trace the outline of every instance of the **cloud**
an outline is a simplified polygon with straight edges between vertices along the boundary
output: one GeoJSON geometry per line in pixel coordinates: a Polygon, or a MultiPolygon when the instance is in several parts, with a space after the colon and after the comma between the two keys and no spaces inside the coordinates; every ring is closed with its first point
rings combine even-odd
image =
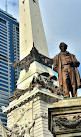
{"type": "Polygon", "coordinates": [[[3,0],[0,2],[0,8],[4,10],[5,10],[5,7],[6,3],[5,2],[7,1],[3,0]]]}
{"type": "MultiPolygon", "coordinates": [[[[76,55],[77,59],[81,62],[81,0],[67,0],[69,1],[61,0],[51,0],[51,2],[48,0],[44,0],[43,2],[40,0],[39,1],[42,16],[43,24],[44,24],[44,28],[46,36],[48,46],[50,57],[54,57],[55,55],[59,53],[59,46],[60,42],[65,42],[68,46],[68,51],[76,55]]],[[[81,65],[79,68],[81,75],[81,65]]]]}
{"type": "Polygon", "coordinates": [[[15,6],[17,5],[17,3],[12,1],[13,2],[9,2],[10,5],[15,6]]]}
{"type": "MultiPolygon", "coordinates": [[[[69,44],[73,42],[73,43],[76,48],[78,46],[74,44],[76,42],[78,44],[80,44],[79,39],[81,42],[80,38],[81,40],[81,26],[80,28],[81,22],[81,11],[80,13],[81,1],[79,0],[78,1],[77,3],[77,0],[67,0],[69,1],[61,0],[62,1],[56,0],[51,0],[51,2],[48,1],[50,0],[44,0],[44,2],[38,1],[40,2],[40,6],[43,20],[44,23],[45,33],[46,31],[47,41],[48,39],[54,43],[54,41],[64,41],[69,42],[66,44],[69,44]]],[[[70,48],[71,50],[74,48],[70,48]]],[[[52,46],[53,48],[53,45],[49,45],[52,46]]]]}
{"type": "Polygon", "coordinates": [[[19,0],[8,0],[8,5],[15,6],[17,6],[19,9],[18,5],[19,7],[19,0]]]}
{"type": "MultiPolygon", "coordinates": [[[[8,0],[8,13],[10,14],[19,21],[19,0],[8,0]]],[[[5,11],[6,7],[6,0],[2,0],[0,4],[0,8],[5,11]]]]}
{"type": "Polygon", "coordinates": [[[9,12],[12,16],[13,14],[13,18],[14,16],[19,22],[19,0],[8,0],[8,14],[9,12]]]}
{"type": "MultiPolygon", "coordinates": [[[[81,62],[81,28],[81,0],[67,0],[69,1],[61,0],[51,0],[51,3],[49,0],[45,0],[43,1],[39,0],[39,1],[41,12],[44,28],[47,41],[47,43],[49,51],[50,57],[52,58],[57,54],[58,54],[60,50],[59,51],[59,46],[60,42],[64,41],[68,46],[68,51],[76,55],[77,59],[81,62]]],[[[19,20],[19,0],[8,0],[8,13],[9,13],[19,20]]],[[[4,11],[5,9],[5,4],[6,0],[2,0],[0,4],[0,6],[4,11]]],[[[81,70],[81,65],[79,68],[80,72],[81,70]]],[[[80,73],[81,75],[81,72],[80,73]]]]}

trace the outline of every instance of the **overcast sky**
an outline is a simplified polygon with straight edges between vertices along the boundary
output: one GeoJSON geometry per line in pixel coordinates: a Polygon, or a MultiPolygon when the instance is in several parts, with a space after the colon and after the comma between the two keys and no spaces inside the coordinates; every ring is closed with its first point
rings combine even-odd
{"type": "MultiPolygon", "coordinates": [[[[39,3],[42,17],[45,33],[48,47],[50,56],[52,58],[61,51],[59,49],[59,45],[61,42],[65,42],[68,46],[68,51],[71,53],[75,54],[77,59],[81,62],[81,0],[39,0],[39,3]]],[[[19,20],[19,0],[8,0],[8,13],[12,14],[13,16],[19,20]]],[[[0,7],[1,9],[5,10],[5,4],[6,0],[1,0],[0,7]]],[[[79,69],[80,73],[80,77],[81,75],[81,65],[80,65],[79,69]]]]}

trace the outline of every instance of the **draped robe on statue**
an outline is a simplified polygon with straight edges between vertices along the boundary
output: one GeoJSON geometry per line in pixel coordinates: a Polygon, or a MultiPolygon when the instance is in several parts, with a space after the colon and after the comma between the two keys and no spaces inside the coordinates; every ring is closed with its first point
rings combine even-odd
{"type": "Polygon", "coordinates": [[[63,52],[60,52],[59,54],[54,57],[53,62],[53,70],[57,72],[58,73],[59,83],[59,87],[62,88],[64,96],[67,97],[69,97],[69,91],[71,91],[73,97],[76,97],[77,95],[77,89],[79,88],[80,84],[80,77],[79,72],[77,68],[78,67],[78,63],[79,63],[76,58],[75,55],[72,54],[67,51],[63,52]]]}

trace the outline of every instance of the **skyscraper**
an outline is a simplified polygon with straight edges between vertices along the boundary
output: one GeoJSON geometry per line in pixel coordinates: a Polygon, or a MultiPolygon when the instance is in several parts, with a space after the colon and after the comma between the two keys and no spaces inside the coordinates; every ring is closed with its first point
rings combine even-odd
{"type": "Polygon", "coordinates": [[[14,91],[16,87],[16,83],[18,78],[18,68],[14,69],[10,64],[11,63],[20,61],[19,60],[19,25],[18,21],[9,14],[0,9],[0,117],[4,125],[6,125],[6,115],[2,113],[1,106],[5,106],[5,107],[7,106],[9,102],[9,98],[10,94],[14,91]]]}

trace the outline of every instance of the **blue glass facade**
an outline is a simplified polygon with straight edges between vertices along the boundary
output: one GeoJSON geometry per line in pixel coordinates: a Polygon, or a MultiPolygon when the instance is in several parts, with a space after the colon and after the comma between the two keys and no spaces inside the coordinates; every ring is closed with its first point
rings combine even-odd
{"type": "Polygon", "coordinates": [[[19,74],[18,68],[14,69],[10,64],[11,63],[18,62],[19,60],[19,24],[15,18],[14,18],[10,15],[0,9],[0,117],[4,125],[6,125],[6,115],[2,113],[1,106],[6,106],[4,107],[8,106],[9,102],[9,97],[14,90],[15,90],[16,86],[16,84],[19,74]]]}

